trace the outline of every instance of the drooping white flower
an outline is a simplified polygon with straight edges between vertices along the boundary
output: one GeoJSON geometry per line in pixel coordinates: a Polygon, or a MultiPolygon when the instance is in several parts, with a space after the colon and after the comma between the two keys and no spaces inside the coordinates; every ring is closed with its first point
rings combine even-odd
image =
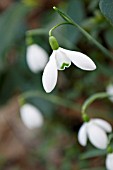
{"type": "Polygon", "coordinates": [[[20,109],[20,115],[23,122],[27,128],[31,129],[38,128],[42,126],[44,121],[43,118],[42,114],[41,113],[37,108],[30,104],[24,104],[20,109]]]}
{"type": "Polygon", "coordinates": [[[64,49],[60,47],[56,50],[53,50],[53,52],[51,56],[50,57],[49,61],[46,66],[43,73],[42,80],[43,86],[46,92],[48,93],[52,91],[56,85],[57,81],[58,74],[58,70],[63,70],[71,65],[71,62],[79,68],[85,70],[91,71],[96,69],[96,66],[92,60],[86,55],[80,52],[72,51],[64,49]]]}
{"type": "Polygon", "coordinates": [[[107,121],[101,119],[95,118],[97,119],[92,119],[88,122],[83,123],[83,124],[80,129],[78,135],[78,139],[79,143],[83,146],[86,146],[87,145],[87,141],[89,137],[89,141],[97,148],[100,149],[104,149],[106,148],[108,144],[108,140],[107,133],[110,133],[112,131],[112,127],[111,126],[107,121]]]}
{"type": "MultiPolygon", "coordinates": [[[[113,95],[113,84],[109,84],[106,89],[106,90],[108,94],[109,95],[113,95]]],[[[112,103],[113,101],[113,97],[109,97],[109,98],[111,101],[112,103]]]]}
{"type": "Polygon", "coordinates": [[[28,66],[32,72],[36,73],[44,69],[45,66],[48,60],[48,55],[47,53],[43,48],[36,44],[34,44],[27,47],[26,55],[26,58],[28,66]]]}
{"type": "Polygon", "coordinates": [[[106,158],[106,166],[107,170],[113,170],[113,153],[109,153],[106,158]]]}

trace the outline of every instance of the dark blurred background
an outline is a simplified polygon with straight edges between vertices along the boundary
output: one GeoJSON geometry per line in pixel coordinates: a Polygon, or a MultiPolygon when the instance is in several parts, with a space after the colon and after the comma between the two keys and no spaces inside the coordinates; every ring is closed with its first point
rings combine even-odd
{"type": "MultiPolygon", "coordinates": [[[[98,41],[110,51],[113,52],[113,28],[106,20],[100,11],[99,6],[99,0],[92,1],[88,0],[26,0],[0,0],[0,170],[81,170],[86,170],[95,168],[95,170],[104,170],[104,157],[100,158],[97,151],[97,156],[88,160],[84,158],[93,153],[93,147],[89,145],[87,150],[83,148],[78,144],[77,135],[78,130],[82,123],[80,112],[80,109],[85,99],[96,92],[105,91],[108,84],[112,81],[113,71],[113,61],[106,56],[90,42],[74,27],[66,25],[56,29],[54,34],[60,45],[64,48],[80,51],[91,57],[97,66],[96,71],[92,72],[83,71],[72,65],[71,67],[64,71],[59,72],[59,79],[56,87],[52,94],[74,102],[76,106],[76,110],[69,109],[54,104],[38,97],[26,100],[41,110],[44,119],[44,124],[42,128],[30,130],[25,127],[20,118],[19,111],[18,96],[26,91],[33,90],[38,90],[43,93],[45,93],[42,87],[41,77],[42,75],[42,71],[36,74],[32,73],[29,69],[26,62],[26,31],[33,29],[41,28],[48,30],[58,23],[62,21],[61,17],[51,7],[56,6],[63,10],[87,31],[98,41]]],[[[93,103],[89,110],[89,115],[92,117],[101,117],[113,124],[112,105],[108,100],[99,101],[93,103]]],[[[47,33],[32,35],[33,41],[45,49],[50,56],[51,52],[52,52],[48,42],[48,32],[47,33]]]]}

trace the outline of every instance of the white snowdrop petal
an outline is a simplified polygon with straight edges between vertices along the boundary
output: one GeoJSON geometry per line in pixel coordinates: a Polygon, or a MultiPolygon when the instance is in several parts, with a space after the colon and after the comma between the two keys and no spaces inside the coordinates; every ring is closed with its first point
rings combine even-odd
{"type": "Polygon", "coordinates": [[[109,154],[108,154],[106,158],[106,166],[107,170],[113,170],[113,153],[109,154]]]}
{"type": "Polygon", "coordinates": [[[30,129],[37,128],[38,128],[42,126],[44,121],[43,118],[43,117],[41,113],[37,108],[30,104],[27,104],[23,105],[20,109],[20,115],[22,120],[26,127],[30,129]]]}
{"type": "Polygon", "coordinates": [[[79,68],[85,70],[92,71],[90,70],[95,70],[96,68],[96,66],[94,62],[86,55],[80,52],[73,51],[62,49],[64,48],[61,48],[62,52],[63,50],[64,52],[69,59],[79,68]]]}
{"type": "Polygon", "coordinates": [[[56,86],[58,73],[56,63],[55,57],[55,53],[53,50],[52,56],[51,54],[50,59],[45,68],[43,73],[42,80],[43,86],[45,90],[47,93],[51,92],[54,88],[56,86]]]}
{"type": "Polygon", "coordinates": [[[105,130],[105,131],[110,133],[112,130],[112,126],[106,121],[102,119],[92,119],[92,123],[93,122],[97,125],[105,130]]]}
{"type": "Polygon", "coordinates": [[[55,55],[57,66],[58,71],[59,70],[64,70],[67,66],[67,68],[71,65],[71,61],[70,60],[65,54],[65,53],[60,50],[61,49],[59,46],[59,49],[55,51],[55,55]]]}
{"type": "Polygon", "coordinates": [[[32,72],[36,73],[42,70],[43,70],[43,69],[45,66],[48,60],[48,55],[46,51],[41,47],[35,44],[31,45],[27,47],[26,55],[26,59],[28,66],[32,72]]]}
{"type": "MultiPolygon", "coordinates": [[[[109,95],[113,95],[113,84],[109,84],[106,89],[106,90],[109,95]]],[[[109,97],[109,98],[111,101],[112,103],[113,101],[113,97],[109,97]]]]}
{"type": "Polygon", "coordinates": [[[99,149],[106,149],[108,143],[108,139],[106,134],[104,130],[98,126],[90,122],[88,126],[87,133],[88,133],[88,137],[90,141],[93,145],[99,149]]]}
{"type": "Polygon", "coordinates": [[[78,135],[78,139],[79,143],[83,146],[86,146],[87,142],[87,123],[84,123],[79,130],[78,135]]]}

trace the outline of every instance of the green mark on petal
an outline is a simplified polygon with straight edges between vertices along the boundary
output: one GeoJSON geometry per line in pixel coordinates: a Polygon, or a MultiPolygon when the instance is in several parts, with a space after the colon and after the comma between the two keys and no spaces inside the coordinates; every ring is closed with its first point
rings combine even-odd
{"type": "Polygon", "coordinates": [[[70,64],[67,63],[63,63],[61,67],[59,68],[63,70],[65,69],[65,67],[69,67],[70,64]]]}

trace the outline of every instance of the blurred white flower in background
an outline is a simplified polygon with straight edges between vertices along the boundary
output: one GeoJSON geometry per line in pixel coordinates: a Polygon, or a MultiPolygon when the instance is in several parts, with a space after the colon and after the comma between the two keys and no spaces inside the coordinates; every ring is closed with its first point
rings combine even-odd
{"type": "MultiPolygon", "coordinates": [[[[113,95],[113,84],[109,84],[106,89],[106,90],[109,95],[113,95]]],[[[109,97],[109,98],[111,101],[112,103],[113,101],[113,97],[109,97]]]]}
{"type": "Polygon", "coordinates": [[[78,133],[78,139],[79,143],[83,146],[86,146],[87,144],[87,143],[88,137],[90,141],[96,148],[101,149],[106,149],[106,148],[108,144],[108,138],[106,133],[110,133],[112,131],[112,127],[111,126],[107,121],[101,119],[95,118],[97,119],[92,119],[88,122],[83,123],[83,124],[80,129],[78,133]]]}
{"type": "Polygon", "coordinates": [[[56,86],[58,74],[58,70],[63,70],[71,65],[71,62],[79,68],[85,70],[91,71],[96,69],[96,66],[92,60],[86,55],[82,53],[74,51],[67,50],[60,47],[57,48],[59,49],[53,51],[52,55],[50,57],[49,61],[46,66],[44,70],[42,79],[43,85],[44,88],[47,93],[51,92],[54,88],[56,86]]]}
{"type": "Polygon", "coordinates": [[[107,170],[113,170],[113,153],[109,153],[106,158],[106,166],[107,170]]]}
{"type": "Polygon", "coordinates": [[[42,126],[44,122],[44,120],[42,114],[37,108],[30,104],[25,104],[21,106],[20,111],[20,115],[23,122],[26,127],[30,129],[38,128],[42,126]]]}
{"type": "Polygon", "coordinates": [[[48,55],[47,53],[43,48],[36,44],[32,44],[34,45],[31,45],[27,47],[26,56],[27,63],[29,68],[32,72],[36,73],[44,69],[45,66],[48,60],[48,55]]]}

